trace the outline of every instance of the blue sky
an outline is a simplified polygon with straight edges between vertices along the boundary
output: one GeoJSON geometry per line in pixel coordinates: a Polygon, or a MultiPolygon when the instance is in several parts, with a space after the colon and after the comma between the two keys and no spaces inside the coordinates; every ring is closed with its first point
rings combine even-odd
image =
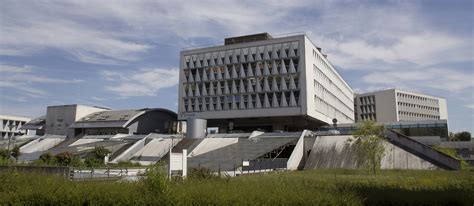
{"type": "Polygon", "coordinates": [[[96,105],[117,109],[153,107],[162,107],[177,111],[177,105],[179,52],[185,48],[206,45],[222,44],[225,37],[264,32],[268,32],[275,36],[298,32],[304,32],[329,55],[329,59],[355,91],[362,92],[394,87],[446,97],[448,102],[450,130],[455,131],[474,131],[474,15],[473,1],[386,1],[300,1],[284,0],[264,1],[241,0],[221,1],[106,1],[13,1],[1,0],[0,13],[0,113],[34,117],[44,114],[47,105],[76,104],[96,105]]]}

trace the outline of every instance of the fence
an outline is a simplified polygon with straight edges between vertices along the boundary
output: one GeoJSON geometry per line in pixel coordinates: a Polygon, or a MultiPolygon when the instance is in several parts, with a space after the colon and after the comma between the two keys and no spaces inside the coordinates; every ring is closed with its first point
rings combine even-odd
{"type": "Polygon", "coordinates": [[[70,170],[69,179],[74,181],[93,180],[119,180],[119,179],[132,181],[137,180],[142,176],[143,176],[146,170],[145,168],[132,168],[134,169],[126,168],[103,168],[97,169],[93,168],[85,169],[75,168],[70,170]]]}
{"type": "Polygon", "coordinates": [[[69,167],[57,166],[26,166],[14,165],[6,166],[8,165],[3,165],[1,166],[0,167],[0,172],[16,172],[33,173],[37,173],[55,175],[62,176],[66,178],[68,178],[71,171],[69,167]]]}

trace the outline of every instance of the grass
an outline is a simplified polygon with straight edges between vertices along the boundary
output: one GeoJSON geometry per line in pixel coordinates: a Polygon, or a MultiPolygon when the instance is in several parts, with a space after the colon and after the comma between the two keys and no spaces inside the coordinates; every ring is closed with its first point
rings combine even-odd
{"type": "Polygon", "coordinates": [[[34,174],[0,173],[0,205],[23,205],[27,204],[44,205],[82,205],[86,204],[113,205],[209,205],[377,205],[473,205],[474,198],[474,172],[464,171],[427,171],[405,170],[382,170],[376,175],[369,175],[363,170],[308,170],[300,171],[244,176],[233,178],[208,178],[204,179],[190,178],[183,181],[175,181],[166,186],[166,190],[160,191],[149,187],[150,182],[143,181],[133,182],[108,182],[102,181],[72,182],[59,177],[34,174]]]}

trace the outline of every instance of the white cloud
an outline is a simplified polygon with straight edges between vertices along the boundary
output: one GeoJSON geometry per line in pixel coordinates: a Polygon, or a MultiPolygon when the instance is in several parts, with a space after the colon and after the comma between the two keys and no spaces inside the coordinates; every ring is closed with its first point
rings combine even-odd
{"type": "Polygon", "coordinates": [[[34,66],[26,65],[21,67],[3,64],[0,64],[0,71],[2,75],[0,83],[0,89],[5,89],[2,91],[14,91],[18,93],[18,96],[14,96],[20,100],[24,101],[27,99],[25,97],[19,95],[25,95],[28,97],[38,98],[46,96],[48,93],[42,89],[38,88],[39,85],[46,84],[64,84],[79,83],[84,81],[80,79],[74,79],[70,80],[55,78],[46,77],[41,74],[39,74],[33,70],[34,66]]]}
{"type": "Polygon", "coordinates": [[[370,73],[362,78],[365,83],[370,84],[398,87],[404,86],[409,88],[418,87],[425,87],[454,92],[458,92],[462,90],[474,88],[474,81],[472,81],[472,76],[466,74],[455,70],[436,68],[428,68],[426,69],[399,69],[395,71],[378,71],[370,73]]]}
{"type": "Polygon", "coordinates": [[[267,25],[273,25],[277,20],[289,15],[290,9],[296,6],[303,6],[301,1],[299,4],[275,1],[253,2],[231,1],[219,2],[207,0],[207,1],[119,1],[71,1],[13,2],[5,3],[0,14],[0,27],[3,35],[0,35],[0,55],[33,55],[47,49],[58,49],[73,55],[77,60],[88,63],[103,64],[120,64],[132,61],[139,60],[141,56],[152,48],[152,42],[162,42],[183,47],[189,47],[190,38],[199,37],[213,38],[223,34],[242,34],[260,32],[254,29],[267,25]]]}
{"type": "Polygon", "coordinates": [[[474,109],[474,104],[469,104],[465,105],[465,107],[470,109],[474,109]]]}
{"type": "Polygon", "coordinates": [[[157,94],[161,89],[165,88],[172,87],[178,84],[179,73],[179,69],[170,69],[148,68],[144,68],[132,73],[126,72],[121,73],[116,71],[104,71],[101,73],[103,78],[111,82],[107,87],[106,85],[106,90],[110,91],[118,95],[123,97],[142,96],[153,96],[157,94]]]}

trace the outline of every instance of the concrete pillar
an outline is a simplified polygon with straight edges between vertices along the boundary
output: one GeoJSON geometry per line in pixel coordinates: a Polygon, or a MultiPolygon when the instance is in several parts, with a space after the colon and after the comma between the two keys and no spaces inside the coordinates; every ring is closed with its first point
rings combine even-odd
{"type": "Polygon", "coordinates": [[[207,127],[207,120],[203,119],[189,118],[187,120],[187,138],[205,138],[206,131],[207,127]]]}

